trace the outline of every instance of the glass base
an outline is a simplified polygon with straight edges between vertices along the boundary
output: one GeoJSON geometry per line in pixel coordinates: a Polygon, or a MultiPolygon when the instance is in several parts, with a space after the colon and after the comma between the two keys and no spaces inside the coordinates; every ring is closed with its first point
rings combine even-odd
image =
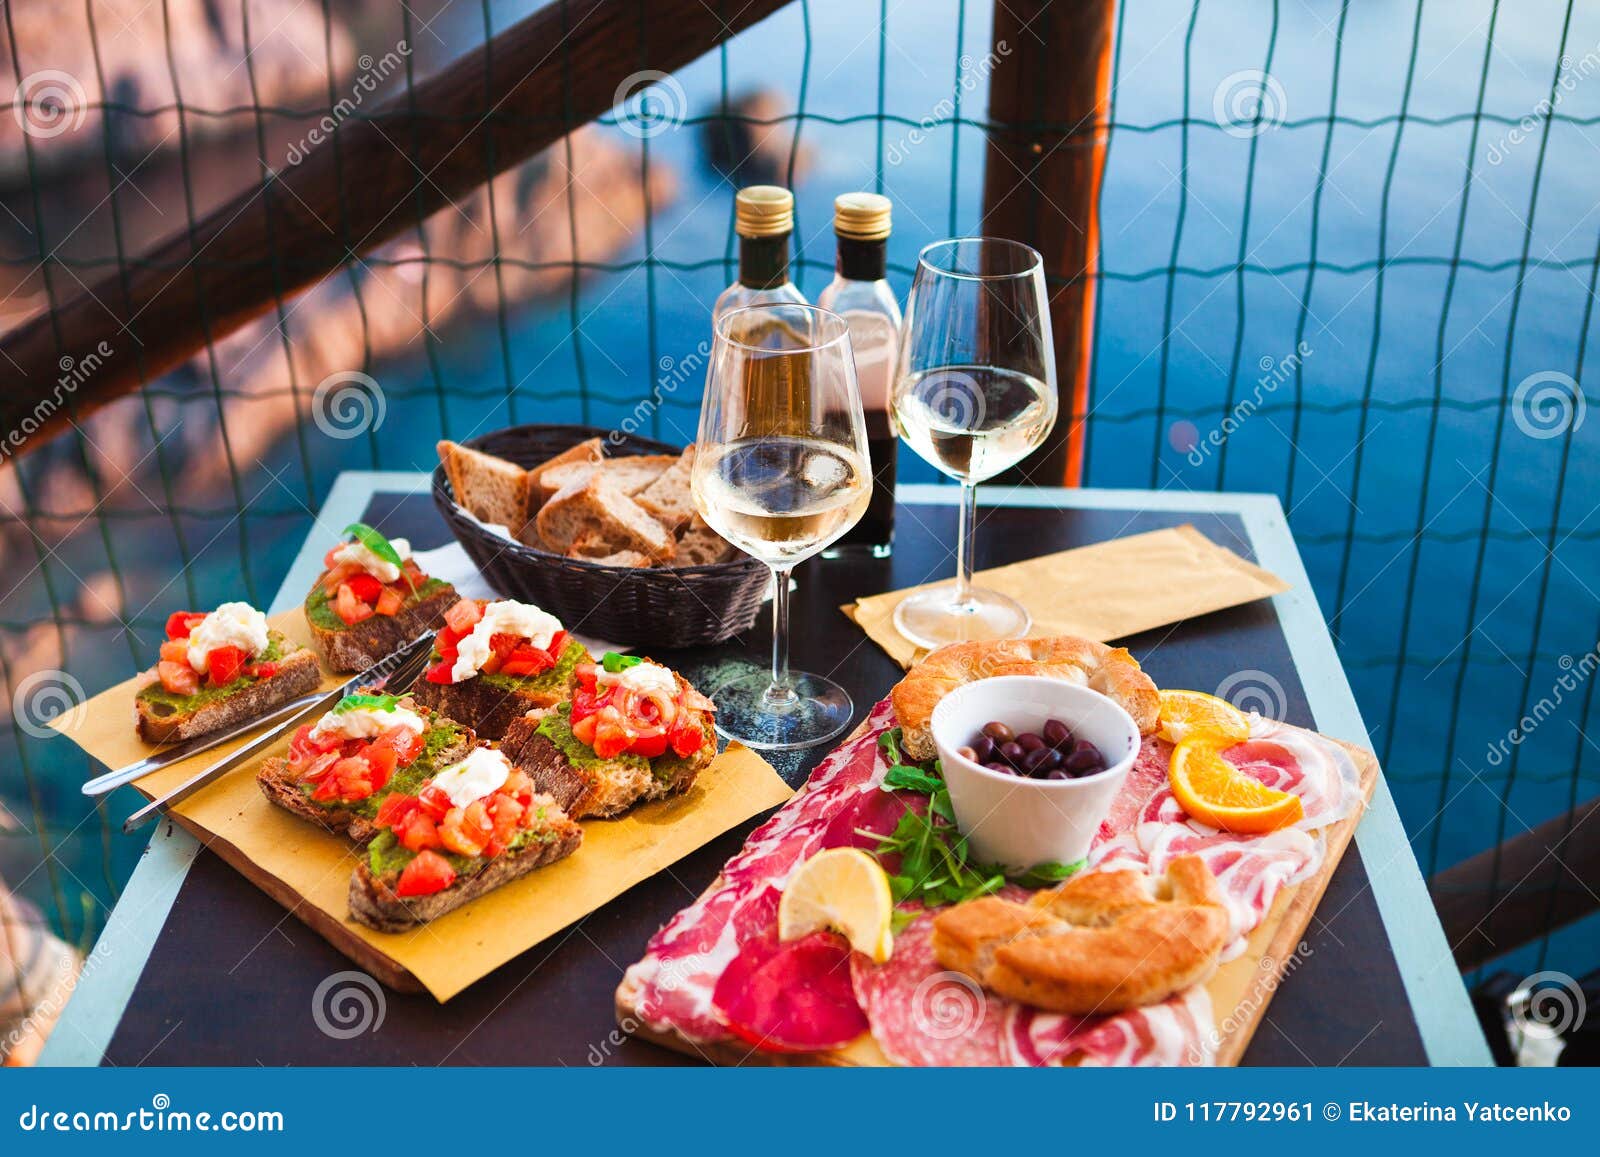
{"type": "Polygon", "coordinates": [[[894,626],[905,638],[921,647],[933,649],[950,643],[1014,638],[1025,635],[1031,624],[1031,615],[1020,603],[1000,593],[973,587],[966,602],[955,602],[955,583],[949,582],[908,597],[898,604],[893,617],[894,626]]]}
{"type": "Polygon", "coordinates": [[[792,673],[787,696],[771,696],[770,672],[754,670],[716,688],[711,695],[717,706],[716,729],[719,734],[755,750],[774,751],[811,747],[836,737],[849,726],[853,710],[851,698],[841,686],[821,676],[805,673],[792,673]]]}

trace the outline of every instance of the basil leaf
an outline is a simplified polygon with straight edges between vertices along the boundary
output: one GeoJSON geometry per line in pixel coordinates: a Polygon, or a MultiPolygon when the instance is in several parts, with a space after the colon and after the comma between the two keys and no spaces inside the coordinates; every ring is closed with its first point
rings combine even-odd
{"type": "Polygon", "coordinates": [[[607,673],[616,674],[630,667],[640,664],[642,660],[639,656],[622,654],[614,652],[606,652],[602,657],[602,667],[607,673]]]}
{"type": "Polygon", "coordinates": [[[399,703],[399,697],[395,695],[379,695],[364,693],[354,693],[344,697],[332,709],[333,714],[342,714],[359,709],[367,709],[385,713],[394,711],[399,703]]]}
{"type": "Polygon", "coordinates": [[[398,553],[386,537],[380,532],[365,523],[355,522],[346,527],[341,534],[353,537],[377,557],[397,567],[403,566],[403,562],[398,553]]]}

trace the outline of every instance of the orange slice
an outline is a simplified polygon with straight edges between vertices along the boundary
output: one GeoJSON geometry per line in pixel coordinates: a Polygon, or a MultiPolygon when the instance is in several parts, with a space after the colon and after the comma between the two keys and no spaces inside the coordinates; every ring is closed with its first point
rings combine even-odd
{"type": "Polygon", "coordinates": [[[1248,739],[1250,725],[1247,716],[1225,700],[1202,692],[1186,690],[1162,690],[1160,694],[1159,729],[1161,737],[1175,744],[1200,731],[1207,731],[1236,742],[1248,739]]]}
{"type": "Polygon", "coordinates": [[[1266,786],[1235,768],[1220,753],[1235,741],[1212,733],[1198,732],[1176,745],[1170,760],[1169,779],[1176,800],[1193,819],[1227,831],[1244,834],[1266,833],[1291,825],[1303,818],[1303,806],[1299,796],[1266,786]]]}

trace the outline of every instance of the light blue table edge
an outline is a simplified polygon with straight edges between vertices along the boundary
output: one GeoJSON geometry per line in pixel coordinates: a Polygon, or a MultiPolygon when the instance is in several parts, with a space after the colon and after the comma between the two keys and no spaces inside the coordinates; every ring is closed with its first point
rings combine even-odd
{"type": "MultiPolygon", "coordinates": [[[[979,505],[1233,514],[1241,516],[1259,563],[1289,582],[1290,590],[1272,599],[1319,731],[1370,748],[1369,737],[1276,495],[990,487],[979,491],[979,505]]],[[[1488,1065],[1493,1063],[1458,971],[1441,965],[1451,953],[1385,781],[1381,776],[1372,801],[1355,835],[1428,1059],[1435,1065],[1488,1065]]],[[[40,1060],[44,1065],[91,1066],[100,1064],[198,848],[198,841],[172,824],[162,824],[121,895],[40,1060]]],[[[325,547],[344,526],[360,517],[374,492],[423,493],[431,487],[428,473],[347,471],[339,476],[269,610],[275,614],[298,604],[320,570],[325,547]]],[[[952,486],[913,484],[896,489],[900,503],[953,505],[960,493],[952,486]]]]}

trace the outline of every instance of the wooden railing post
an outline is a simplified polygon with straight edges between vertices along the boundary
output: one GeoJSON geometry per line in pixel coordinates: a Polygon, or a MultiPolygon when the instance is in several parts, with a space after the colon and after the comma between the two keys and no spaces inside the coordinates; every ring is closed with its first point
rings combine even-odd
{"type": "Polygon", "coordinates": [[[1060,396],[1060,418],[1048,443],[1006,477],[1041,484],[1077,485],[1081,480],[1096,288],[1094,279],[1098,252],[1098,199],[1104,164],[1116,0],[997,0],[994,11],[989,117],[992,123],[986,160],[982,233],[1028,243],[1041,252],[1052,285],[1051,310],[1060,396]]]}

